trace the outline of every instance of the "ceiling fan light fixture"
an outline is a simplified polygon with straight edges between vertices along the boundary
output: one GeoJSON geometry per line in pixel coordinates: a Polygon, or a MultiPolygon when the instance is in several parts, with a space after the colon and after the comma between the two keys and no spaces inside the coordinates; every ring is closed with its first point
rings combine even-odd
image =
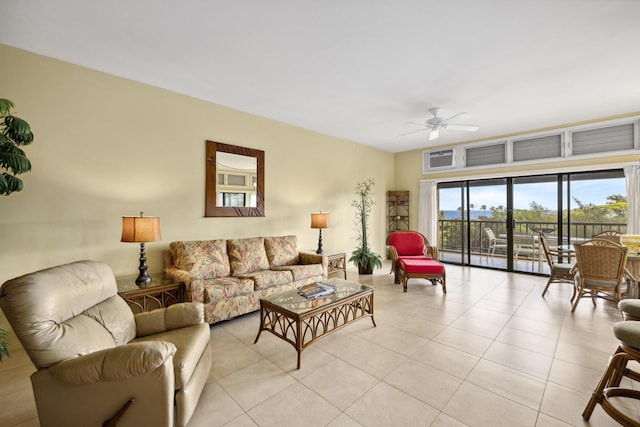
{"type": "Polygon", "coordinates": [[[413,124],[423,126],[423,128],[415,130],[399,135],[400,136],[408,135],[420,131],[430,130],[429,137],[429,141],[432,141],[438,138],[441,129],[447,130],[468,131],[477,131],[480,127],[475,125],[454,124],[450,124],[449,120],[459,119],[468,117],[470,115],[465,112],[455,114],[445,119],[438,116],[440,109],[438,108],[432,108],[428,110],[434,116],[424,121],[424,123],[408,122],[409,124],[413,124]]]}

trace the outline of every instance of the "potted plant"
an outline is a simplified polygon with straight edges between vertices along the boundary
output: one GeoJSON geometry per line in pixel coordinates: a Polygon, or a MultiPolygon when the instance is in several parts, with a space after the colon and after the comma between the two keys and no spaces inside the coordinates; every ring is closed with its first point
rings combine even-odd
{"type": "Polygon", "coordinates": [[[374,268],[382,268],[381,256],[370,249],[367,234],[368,220],[371,208],[375,203],[373,196],[373,189],[374,181],[370,179],[357,183],[355,192],[356,197],[352,202],[352,206],[356,208],[355,226],[357,234],[358,247],[353,251],[349,261],[357,266],[360,274],[372,274],[374,268]]]}
{"type": "Polygon", "coordinates": [[[32,132],[28,123],[22,119],[11,114],[11,110],[14,106],[13,102],[7,99],[0,99],[0,171],[4,170],[5,172],[0,173],[0,194],[6,195],[23,190],[23,181],[15,176],[31,170],[31,164],[25,153],[20,147],[28,145],[32,142],[34,137],[32,132]]]}
{"type": "MultiPolygon", "coordinates": [[[[22,119],[11,114],[11,110],[14,106],[13,102],[7,99],[0,98],[0,171],[4,170],[0,175],[0,194],[6,195],[23,190],[23,181],[15,176],[27,172],[31,170],[31,164],[25,153],[20,147],[30,144],[33,140],[33,135],[29,124],[22,119]]],[[[6,341],[7,337],[7,332],[0,328],[0,362],[2,362],[4,356],[9,356],[8,345],[6,341]]]]}
{"type": "Polygon", "coordinates": [[[7,333],[4,329],[0,329],[0,362],[2,362],[4,356],[9,356],[8,344],[6,341],[7,337],[7,333]]]}

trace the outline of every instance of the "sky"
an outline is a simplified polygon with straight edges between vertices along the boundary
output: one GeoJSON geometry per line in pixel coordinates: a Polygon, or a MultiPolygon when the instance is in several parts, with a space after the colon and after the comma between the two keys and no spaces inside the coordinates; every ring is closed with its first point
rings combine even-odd
{"type": "MultiPolygon", "coordinates": [[[[597,205],[607,204],[606,196],[620,194],[626,197],[626,185],[624,177],[616,179],[573,181],[571,185],[571,196],[576,198],[585,204],[590,203],[597,205]]],[[[557,206],[557,183],[518,184],[514,186],[514,209],[529,209],[531,200],[550,210],[555,210],[557,206]]],[[[488,186],[484,187],[472,187],[470,191],[470,201],[477,210],[483,205],[487,205],[487,209],[493,206],[506,205],[506,186],[488,186]]],[[[446,189],[440,191],[440,210],[457,210],[460,205],[460,189],[446,189]]],[[[576,207],[572,200],[572,208],[576,207]]]]}

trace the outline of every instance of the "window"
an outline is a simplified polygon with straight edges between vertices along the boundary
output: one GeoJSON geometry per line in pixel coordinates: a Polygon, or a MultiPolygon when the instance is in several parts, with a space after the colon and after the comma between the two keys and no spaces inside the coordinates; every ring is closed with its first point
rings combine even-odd
{"type": "Polygon", "coordinates": [[[513,141],[513,162],[560,157],[562,156],[562,139],[560,134],[513,141]]]}
{"type": "Polygon", "coordinates": [[[502,164],[506,163],[506,143],[502,143],[487,146],[467,148],[466,151],[466,167],[488,165],[502,164]]]}

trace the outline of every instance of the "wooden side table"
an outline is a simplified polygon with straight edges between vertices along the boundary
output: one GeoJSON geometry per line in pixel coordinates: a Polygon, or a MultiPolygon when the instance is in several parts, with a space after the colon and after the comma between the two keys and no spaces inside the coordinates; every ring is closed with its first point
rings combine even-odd
{"type": "Polygon", "coordinates": [[[342,272],[346,281],[346,277],[347,279],[346,268],[347,265],[346,260],[346,253],[338,253],[324,252],[323,254],[327,256],[328,260],[328,276],[333,274],[342,272]]]}
{"type": "Polygon", "coordinates": [[[144,288],[138,287],[135,282],[137,275],[123,276],[116,277],[118,293],[128,304],[134,313],[138,313],[164,307],[167,307],[173,304],[184,302],[184,284],[167,278],[163,274],[152,275],[152,281],[148,287],[144,288]]]}

